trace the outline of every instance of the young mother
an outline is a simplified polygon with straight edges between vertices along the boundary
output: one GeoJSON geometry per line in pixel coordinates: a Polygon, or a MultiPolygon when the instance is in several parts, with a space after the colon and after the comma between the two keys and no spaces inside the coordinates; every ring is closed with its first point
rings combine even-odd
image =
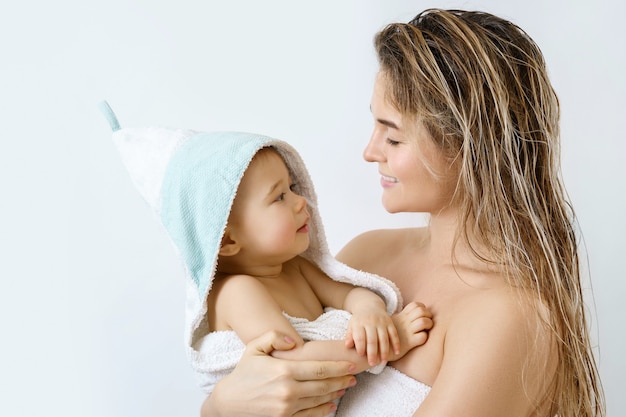
{"type": "MultiPolygon", "coordinates": [[[[352,267],[380,274],[396,282],[406,301],[419,300],[431,308],[435,324],[426,343],[391,365],[397,370],[385,379],[365,376],[345,394],[338,415],[351,416],[377,415],[379,405],[392,416],[604,416],[604,407],[600,383],[589,340],[581,287],[574,218],[559,176],[559,105],[539,49],[526,33],[510,22],[485,13],[458,11],[426,10],[408,24],[391,24],[376,35],[375,44],[380,66],[371,102],[374,130],[363,155],[367,161],[377,163],[383,189],[383,206],[390,212],[430,212],[428,227],[372,231],[355,238],[337,256],[352,267]],[[407,388],[410,412],[394,398],[389,384],[407,388]]],[[[252,343],[237,369],[221,381],[202,407],[205,416],[323,416],[330,410],[329,401],[355,382],[346,363],[285,362],[267,356],[268,351],[290,347],[275,333],[252,343]]]]}

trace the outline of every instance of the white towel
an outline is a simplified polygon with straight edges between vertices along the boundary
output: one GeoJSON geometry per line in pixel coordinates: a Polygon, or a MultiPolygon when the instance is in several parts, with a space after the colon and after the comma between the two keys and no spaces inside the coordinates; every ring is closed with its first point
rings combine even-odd
{"type": "MultiPolygon", "coordinates": [[[[200,386],[207,392],[211,392],[215,383],[231,372],[239,361],[245,349],[245,345],[234,331],[216,331],[203,336],[194,348],[194,350],[214,359],[207,364],[199,361],[195,363],[201,363],[205,365],[196,369],[200,378],[200,386]]],[[[347,325],[350,315],[342,310],[329,309],[314,321],[301,318],[295,318],[284,314],[294,328],[304,340],[340,340],[344,338],[347,325]]]]}
{"type": "Polygon", "coordinates": [[[379,375],[364,373],[357,375],[357,385],[349,389],[342,398],[338,409],[335,417],[387,416],[400,417],[411,417],[430,392],[430,387],[387,365],[379,375]]]}

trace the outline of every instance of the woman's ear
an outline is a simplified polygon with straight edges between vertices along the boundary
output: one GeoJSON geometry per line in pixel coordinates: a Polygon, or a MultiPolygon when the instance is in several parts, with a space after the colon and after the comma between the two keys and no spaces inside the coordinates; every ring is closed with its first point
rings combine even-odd
{"type": "Polygon", "coordinates": [[[233,237],[230,229],[227,227],[222,238],[221,245],[218,253],[220,257],[221,256],[234,256],[239,252],[241,248],[237,241],[233,237]]]}

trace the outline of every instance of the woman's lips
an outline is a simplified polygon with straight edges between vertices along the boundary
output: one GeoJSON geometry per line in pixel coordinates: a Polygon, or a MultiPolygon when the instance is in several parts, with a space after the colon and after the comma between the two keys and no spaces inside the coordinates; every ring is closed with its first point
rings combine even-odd
{"type": "Polygon", "coordinates": [[[381,174],[380,182],[383,188],[387,188],[392,186],[398,182],[397,178],[392,177],[381,174]]]}

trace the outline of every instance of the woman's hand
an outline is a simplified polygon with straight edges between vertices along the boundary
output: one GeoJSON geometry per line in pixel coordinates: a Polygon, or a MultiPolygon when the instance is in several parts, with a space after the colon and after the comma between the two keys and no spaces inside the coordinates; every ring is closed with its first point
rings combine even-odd
{"type": "Polygon", "coordinates": [[[324,417],[337,407],[331,402],[343,395],[345,389],[355,384],[356,380],[352,374],[355,370],[354,365],[348,362],[318,361],[293,361],[277,359],[269,355],[274,350],[290,350],[296,345],[279,332],[269,332],[249,342],[242,358],[232,373],[222,379],[216,386],[212,394],[204,401],[201,411],[201,417],[245,417],[324,417]]]}

